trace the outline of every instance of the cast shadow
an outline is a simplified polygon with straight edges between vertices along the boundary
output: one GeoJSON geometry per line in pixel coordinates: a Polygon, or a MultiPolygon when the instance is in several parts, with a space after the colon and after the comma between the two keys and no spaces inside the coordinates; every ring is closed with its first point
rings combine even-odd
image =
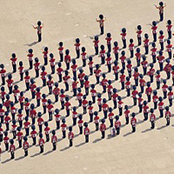
{"type": "Polygon", "coordinates": [[[21,157],[15,159],[15,161],[21,160],[21,159],[25,158],[25,156],[21,156],[21,157]]]}
{"type": "Polygon", "coordinates": [[[37,44],[38,43],[40,42],[37,41],[35,41],[29,44],[24,44],[25,46],[29,46],[30,47],[37,44]]]}
{"type": "Polygon", "coordinates": [[[140,133],[145,133],[154,129],[149,128],[145,130],[140,133]]]}
{"type": "Polygon", "coordinates": [[[51,150],[47,152],[42,155],[47,155],[53,152],[53,150],[51,150]]]}
{"type": "Polygon", "coordinates": [[[95,140],[94,139],[93,143],[96,143],[102,140],[103,139],[99,138],[95,140]]]}
{"type": "Polygon", "coordinates": [[[4,164],[10,161],[11,161],[11,159],[7,159],[4,161],[2,161],[2,164],[4,164]]]}
{"type": "Polygon", "coordinates": [[[29,157],[35,157],[41,154],[40,153],[40,152],[37,153],[29,157]]]}
{"type": "Polygon", "coordinates": [[[125,137],[129,135],[133,134],[133,132],[129,132],[123,135],[123,137],[125,137]]]}
{"type": "Polygon", "coordinates": [[[84,145],[85,144],[87,143],[85,142],[83,142],[79,144],[74,147],[79,147],[84,145]]]}
{"type": "Polygon", "coordinates": [[[71,147],[68,146],[62,149],[60,149],[60,151],[64,151],[69,149],[71,147]]]}
{"type": "Polygon", "coordinates": [[[167,127],[167,125],[163,125],[165,126],[162,126],[156,129],[159,130],[160,130],[166,127],[167,127]]]}

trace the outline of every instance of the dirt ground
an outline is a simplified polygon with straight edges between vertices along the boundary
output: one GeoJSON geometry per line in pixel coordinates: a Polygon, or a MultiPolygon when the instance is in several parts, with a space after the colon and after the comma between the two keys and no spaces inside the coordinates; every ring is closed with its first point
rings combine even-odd
{"type": "MultiPolygon", "coordinates": [[[[23,59],[25,68],[29,68],[26,51],[31,47],[34,51],[34,55],[40,59],[41,64],[43,64],[42,53],[43,46],[49,46],[49,52],[53,53],[58,61],[58,55],[57,46],[60,41],[63,41],[65,48],[69,48],[72,58],[76,56],[74,46],[74,42],[75,38],[79,37],[81,41],[81,45],[86,47],[88,55],[93,55],[94,53],[92,38],[99,33],[99,26],[96,22],[96,17],[101,13],[106,16],[105,29],[105,33],[110,32],[112,35],[113,41],[117,40],[122,46],[120,34],[121,28],[127,27],[127,40],[133,38],[137,44],[135,27],[141,23],[143,30],[143,34],[147,32],[150,36],[152,42],[152,37],[150,23],[154,20],[159,20],[158,12],[153,5],[159,2],[156,0],[106,0],[61,0],[38,0],[34,1],[24,0],[18,0],[16,1],[8,0],[1,2],[0,11],[1,11],[0,20],[0,36],[1,40],[0,45],[0,63],[4,63],[7,70],[12,71],[10,57],[13,52],[17,53],[18,61],[23,59]],[[38,20],[42,20],[44,24],[43,33],[43,42],[35,44],[37,38],[36,33],[32,27],[38,20]]],[[[171,121],[171,125],[167,127],[165,118],[156,120],[156,128],[151,130],[149,121],[143,122],[143,114],[137,114],[138,125],[137,125],[137,133],[131,134],[131,125],[125,125],[125,119],[122,115],[120,119],[122,123],[121,134],[113,138],[108,137],[110,130],[106,131],[106,138],[102,141],[100,132],[93,132],[90,136],[90,143],[84,145],[84,136],[76,136],[74,140],[74,146],[68,149],[68,139],[61,140],[62,135],[60,129],[57,133],[58,137],[57,151],[52,152],[52,143],[46,143],[44,154],[40,155],[38,146],[29,148],[29,157],[23,158],[23,149],[16,150],[16,160],[10,161],[10,154],[6,152],[2,154],[2,158],[0,174],[9,174],[14,173],[21,174],[56,173],[73,174],[91,174],[98,173],[102,174],[123,173],[155,173],[174,173],[174,166],[173,162],[174,158],[174,135],[173,137],[174,121],[172,116],[171,121]]],[[[171,0],[166,0],[165,19],[163,22],[158,24],[159,30],[163,29],[166,37],[166,21],[170,18],[173,22],[174,10],[174,2],[171,0]]],[[[124,104],[133,105],[132,97],[123,99],[124,104]]],[[[100,37],[100,44],[106,45],[105,35],[100,37]]],[[[121,85],[117,82],[113,82],[113,86],[120,90],[121,85]]],[[[24,82],[19,82],[20,90],[24,90],[25,86],[24,82]]],[[[94,56],[94,63],[100,63],[100,57],[94,56]]],[[[15,81],[19,81],[19,76],[17,72],[13,76],[15,81]]],[[[94,123],[90,123],[89,127],[91,131],[95,130],[94,123]]],[[[74,98],[70,100],[73,105],[78,105],[77,101],[74,98]]],[[[138,107],[132,107],[130,112],[138,112],[138,107]]],[[[111,72],[106,78],[113,80],[114,76],[111,72]]],[[[48,93],[48,88],[44,87],[40,92],[48,93]]],[[[73,129],[75,135],[78,135],[78,126],[73,129]]],[[[55,123],[53,120],[49,127],[55,129],[55,123]]],[[[36,81],[38,86],[42,84],[40,77],[36,81]]],[[[89,120],[88,113],[82,117],[87,121],[89,120]]],[[[118,95],[126,96],[126,92],[120,91],[118,95]]],[[[108,67],[102,66],[102,72],[106,72],[108,67]]],[[[70,125],[72,117],[67,118],[67,124],[70,125]]],[[[61,103],[56,103],[53,108],[59,108],[61,103]]],[[[95,83],[95,78],[90,77],[91,83],[95,83]]],[[[100,92],[102,89],[97,84],[96,89],[100,92]]],[[[134,57],[131,62],[136,66],[136,61],[134,57]]],[[[82,66],[80,58],[77,65],[82,66]]],[[[89,74],[87,66],[84,73],[89,74]]],[[[151,58],[150,53],[147,58],[150,62],[151,58]]],[[[29,74],[34,76],[34,69],[29,74]]],[[[158,118],[159,114],[157,109],[155,113],[158,118]]],[[[51,73],[49,65],[46,70],[51,73]]],[[[125,54],[129,57],[128,48],[125,54]]],[[[65,112],[61,110],[61,115],[64,116],[65,112]]],[[[60,88],[64,88],[64,84],[60,84],[60,88]]],[[[96,103],[93,110],[98,109],[96,103]]],[[[118,110],[114,110],[114,114],[118,114],[118,110]]],[[[109,119],[105,122],[109,127],[109,119]]],[[[162,91],[158,90],[159,95],[162,95],[162,91]]],[[[54,79],[56,82],[57,76],[55,73],[54,79]]],[[[157,84],[152,84],[154,90],[157,84]]],[[[37,108],[37,111],[42,111],[42,108],[37,108]]],[[[161,77],[166,78],[165,72],[161,77]]],[[[108,105],[113,106],[112,100],[108,105]]],[[[153,107],[152,101],[148,106],[153,107]]],[[[25,95],[31,96],[29,91],[25,95]]],[[[165,106],[169,102],[165,99],[165,106]]],[[[159,68],[156,62],[155,69],[159,68]]],[[[48,115],[43,115],[46,120],[48,115]]],[[[171,110],[172,114],[174,110],[172,106],[171,110]]],[[[78,113],[83,112],[79,108],[78,113]]],[[[104,113],[100,113],[101,119],[104,113]]],[[[53,95],[48,98],[54,99],[53,95]]],[[[172,84],[170,79],[168,85],[172,84]]],[[[2,149],[4,149],[4,144],[2,143],[2,149]]],[[[149,80],[149,76],[144,79],[149,80]]],[[[71,95],[73,93],[65,93],[71,95]]],[[[144,52],[143,46],[141,49],[144,52]]],[[[104,94],[105,98],[108,95],[104,94]]],[[[16,146],[19,143],[15,142],[16,146]]],[[[88,99],[91,98],[89,94],[88,99]]]]}

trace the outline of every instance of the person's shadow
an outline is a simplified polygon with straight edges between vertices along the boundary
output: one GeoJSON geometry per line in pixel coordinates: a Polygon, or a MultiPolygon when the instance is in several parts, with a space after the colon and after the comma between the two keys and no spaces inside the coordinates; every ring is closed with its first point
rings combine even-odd
{"type": "Polygon", "coordinates": [[[29,44],[24,44],[25,46],[29,46],[30,47],[37,44],[38,43],[40,42],[37,41],[35,41],[29,44]]]}

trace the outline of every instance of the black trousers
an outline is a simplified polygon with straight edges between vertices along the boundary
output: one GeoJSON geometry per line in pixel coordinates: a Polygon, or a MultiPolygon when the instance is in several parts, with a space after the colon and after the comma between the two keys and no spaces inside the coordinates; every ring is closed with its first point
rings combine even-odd
{"type": "Polygon", "coordinates": [[[99,50],[98,52],[98,47],[95,47],[95,55],[99,55],[98,54],[99,50]]]}
{"type": "Polygon", "coordinates": [[[61,138],[66,138],[66,131],[62,131],[62,132],[63,137],[61,138]]]}
{"type": "Polygon", "coordinates": [[[132,132],[135,132],[136,131],[136,127],[134,126],[132,126],[132,132]]]}
{"type": "Polygon", "coordinates": [[[90,116],[90,122],[93,122],[93,113],[91,113],[90,116]]]}
{"type": "Polygon", "coordinates": [[[145,54],[148,54],[149,50],[149,46],[145,46],[145,54]]]}
{"type": "Polygon", "coordinates": [[[117,134],[118,136],[120,133],[120,128],[116,128],[117,134]]]}
{"type": "Polygon", "coordinates": [[[154,102],[154,110],[157,109],[157,102],[154,102]]]}
{"type": "Polygon", "coordinates": [[[59,76],[59,82],[62,82],[62,74],[57,75],[59,76]]]}
{"type": "Polygon", "coordinates": [[[144,120],[148,120],[148,113],[144,113],[144,120]]]}
{"type": "Polygon", "coordinates": [[[26,149],[24,150],[25,156],[28,156],[28,149],[26,149]]]}
{"type": "Polygon", "coordinates": [[[113,119],[109,119],[110,123],[110,127],[113,127],[113,119]]]}
{"type": "Polygon", "coordinates": [[[170,31],[168,31],[168,39],[171,39],[172,37],[172,32],[170,31]]]}
{"type": "Polygon", "coordinates": [[[69,139],[69,147],[72,147],[73,145],[73,140],[71,139],[69,139]]]}
{"type": "Polygon", "coordinates": [[[158,14],[160,15],[160,21],[163,21],[163,15],[164,17],[163,13],[158,14]]]}
{"type": "Polygon", "coordinates": [[[117,101],[115,100],[113,100],[114,106],[114,108],[117,108],[117,101]]]}
{"type": "Polygon", "coordinates": [[[156,63],[156,55],[152,55],[153,63],[156,63]]]}
{"type": "Polygon", "coordinates": [[[46,142],[49,142],[50,139],[49,134],[46,134],[46,142]]]}
{"type": "Polygon", "coordinates": [[[143,112],[142,111],[142,105],[139,105],[139,113],[143,112]]]}
{"type": "Polygon", "coordinates": [[[29,61],[29,67],[30,65],[29,69],[32,69],[33,67],[33,61],[31,61],[33,60],[29,61]]]}
{"type": "Polygon", "coordinates": [[[63,62],[63,54],[60,54],[60,61],[63,62]]]}
{"type": "Polygon", "coordinates": [[[122,39],[123,44],[123,48],[126,48],[127,44],[126,46],[126,39],[122,39]]]}
{"type": "Polygon", "coordinates": [[[13,73],[17,72],[16,71],[16,64],[12,64],[13,69],[13,73]]]}
{"type": "Polygon", "coordinates": [[[48,58],[46,57],[44,57],[44,65],[46,66],[48,63],[48,58]]]}
{"type": "Polygon", "coordinates": [[[11,151],[11,159],[14,159],[14,151],[11,151]]]}
{"type": "Polygon", "coordinates": [[[42,40],[41,33],[38,33],[38,42],[42,42],[40,41],[42,40]]]}
{"type": "Polygon", "coordinates": [[[101,33],[99,34],[103,35],[104,33],[104,26],[102,26],[101,28],[100,26],[101,33]]]}
{"type": "Polygon", "coordinates": [[[85,135],[85,142],[88,143],[89,141],[89,135],[85,135]]]}
{"type": "Polygon", "coordinates": [[[151,121],[151,129],[154,129],[155,127],[155,122],[153,121],[151,121]]]}
{"type": "Polygon", "coordinates": [[[39,69],[37,69],[35,70],[36,76],[35,75],[36,78],[39,77],[39,69]]]}
{"type": "Polygon", "coordinates": [[[137,37],[138,42],[138,46],[142,45],[141,44],[141,37],[137,37]]]}
{"type": "Polygon", "coordinates": [[[56,129],[59,129],[60,127],[60,121],[56,121],[56,129]]]}
{"type": "Polygon", "coordinates": [[[33,139],[33,145],[36,145],[36,137],[31,138],[33,139]]]}
{"type": "Polygon", "coordinates": [[[109,44],[107,45],[108,49],[109,54],[111,51],[111,44],[109,44]]]}
{"type": "Polygon", "coordinates": [[[40,153],[43,153],[44,151],[44,146],[42,146],[44,145],[40,146],[40,153]]]}
{"type": "Polygon", "coordinates": [[[80,50],[76,50],[77,58],[81,57],[80,56],[80,50]]]}
{"type": "Polygon", "coordinates": [[[101,131],[102,137],[100,138],[104,139],[105,137],[105,131],[101,131]]]}
{"type": "Polygon", "coordinates": [[[83,127],[79,127],[79,134],[82,134],[83,132],[83,127]]]}
{"type": "Polygon", "coordinates": [[[27,128],[25,129],[26,133],[26,136],[29,136],[29,128],[27,128]]]}
{"type": "Polygon", "coordinates": [[[43,86],[46,86],[46,79],[42,79],[43,83],[43,86]]]}
{"type": "Polygon", "coordinates": [[[153,42],[156,42],[157,40],[157,34],[155,33],[153,33],[153,42]]]}
{"type": "Polygon", "coordinates": [[[129,124],[129,117],[126,117],[126,124],[129,124]]]}
{"type": "Polygon", "coordinates": [[[116,53],[115,54],[115,60],[118,61],[118,57],[120,57],[118,55],[120,54],[116,53]]]}
{"type": "Polygon", "coordinates": [[[2,77],[2,85],[5,85],[5,77],[2,77]]]}

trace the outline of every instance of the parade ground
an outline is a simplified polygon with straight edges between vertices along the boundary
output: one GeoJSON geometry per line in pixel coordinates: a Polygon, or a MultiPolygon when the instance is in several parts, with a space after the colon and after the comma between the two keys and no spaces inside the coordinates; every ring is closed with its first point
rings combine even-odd
{"type": "MultiPolygon", "coordinates": [[[[94,65],[101,62],[100,56],[95,55],[93,41],[95,36],[100,34],[99,23],[95,22],[100,13],[106,17],[104,35],[99,36],[100,41],[99,45],[104,44],[107,51],[106,39],[105,39],[108,32],[112,34],[112,49],[114,41],[118,41],[119,48],[122,48],[121,29],[126,27],[127,33],[127,46],[129,43],[130,38],[133,38],[135,46],[137,46],[137,38],[136,29],[138,25],[142,25],[142,37],[144,40],[144,34],[148,32],[150,43],[153,41],[151,27],[152,21],[159,21],[159,17],[158,10],[153,6],[159,4],[159,0],[54,0],[37,0],[33,1],[25,0],[7,0],[1,2],[0,11],[1,11],[0,20],[0,64],[3,63],[7,72],[12,72],[12,67],[10,59],[12,53],[16,53],[17,57],[17,68],[20,60],[24,62],[24,70],[29,68],[27,53],[28,49],[32,48],[34,56],[39,58],[41,65],[43,65],[43,48],[47,46],[49,49],[49,53],[53,53],[57,63],[59,60],[58,43],[62,41],[65,49],[70,49],[71,59],[76,58],[76,54],[74,45],[76,37],[80,39],[81,47],[84,46],[88,56],[93,56],[94,65]],[[43,22],[42,35],[43,40],[37,43],[37,34],[32,25],[36,25],[39,20],[43,22]]],[[[159,110],[155,110],[156,119],[155,128],[151,130],[151,124],[149,119],[145,122],[143,112],[139,113],[138,106],[133,106],[133,100],[131,96],[127,97],[126,90],[121,90],[121,84],[119,80],[114,81],[114,75],[113,71],[106,73],[107,79],[113,81],[112,86],[118,89],[118,93],[122,98],[124,105],[129,105],[130,109],[130,113],[135,112],[137,121],[136,132],[132,133],[132,128],[130,124],[126,125],[124,113],[120,118],[121,123],[120,134],[113,137],[110,134],[109,121],[107,118],[105,123],[107,128],[105,139],[101,139],[101,131],[95,131],[95,123],[89,123],[90,132],[89,143],[85,143],[85,139],[84,134],[79,135],[78,125],[73,127],[74,136],[73,147],[69,148],[69,142],[68,138],[62,139],[62,134],[61,130],[55,131],[58,139],[56,151],[52,151],[52,142],[47,142],[44,146],[44,152],[40,154],[40,150],[38,145],[32,147],[32,139],[28,137],[28,141],[31,146],[28,151],[28,156],[24,158],[24,151],[22,148],[18,149],[18,142],[14,140],[16,146],[15,159],[10,160],[10,152],[4,152],[4,142],[1,143],[2,150],[0,168],[0,174],[11,174],[15,172],[17,174],[76,174],[128,174],[166,174],[174,174],[174,108],[170,106],[170,112],[172,113],[170,126],[166,126],[166,121],[165,117],[159,119],[159,110]]],[[[164,21],[157,23],[158,28],[157,33],[162,29],[167,40],[167,30],[166,26],[169,19],[174,23],[174,4],[173,0],[165,0],[166,6],[164,10],[164,21]]],[[[12,74],[14,79],[22,92],[26,89],[24,81],[19,81],[20,77],[18,71],[12,74]]],[[[67,126],[72,125],[72,115],[70,110],[70,116],[66,118],[66,122],[67,126]]],[[[70,99],[71,106],[79,105],[75,96],[70,99]]],[[[89,76],[90,85],[96,83],[95,76],[89,76]]],[[[37,87],[43,85],[40,77],[35,79],[37,87]]],[[[88,112],[82,116],[84,121],[90,121],[88,112]]],[[[49,94],[48,87],[42,87],[41,93],[49,94]]],[[[131,59],[133,68],[137,65],[135,56],[131,59]]],[[[102,73],[107,72],[107,66],[102,64],[101,69],[102,73]]],[[[50,130],[55,129],[55,121],[49,123],[50,130]]],[[[102,92],[102,86],[97,83],[95,90],[102,92]]],[[[76,60],[78,67],[82,67],[81,57],[76,60]]],[[[147,62],[151,63],[151,50],[147,56],[147,62]]],[[[52,75],[54,82],[59,81],[56,73],[52,75]]],[[[54,109],[61,107],[60,101],[54,104],[54,109]]],[[[31,77],[35,77],[35,71],[33,69],[29,71],[31,77]]],[[[73,96],[71,85],[70,90],[66,92],[66,95],[73,96]]],[[[166,73],[161,71],[161,78],[166,80],[166,73]]],[[[90,74],[87,66],[83,68],[86,75],[90,74]]],[[[158,91],[158,96],[164,96],[161,87],[158,91]]],[[[66,116],[66,111],[61,109],[60,116],[66,116]]],[[[97,101],[93,106],[93,111],[98,110],[97,101]]],[[[49,64],[45,69],[50,75],[51,71],[49,64]]],[[[31,93],[27,90],[25,97],[31,98],[31,93]]],[[[128,46],[125,50],[127,57],[130,57],[128,46]]],[[[155,79],[151,86],[153,90],[156,89],[155,79]]],[[[172,87],[172,80],[168,79],[167,85],[172,87]]],[[[60,89],[65,88],[63,82],[58,85],[60,89]]],[[[113,108],[113,102],[111,100],[106,103],[113,108]]],[[[163,100],[165,106],[169,105],[168,99],[163,100]]],[[[48,113],[43,115],[44,120],[48,120],[48,113]]],[[[148,105],[151,109],[154,105],[153,100],[148,105]]],[[[155,70],[159,69],[158,63],[154,63],[155,70]]],[[[48,98],[54,101],[54,95],[49,95],[48,98]]],[[[118,109],[113,110],[114,115],[118,115],[118,109]]],[[[35,110],[42,112],[42,105],[35,110]]],[[[156,43],[158,51],[160,47],[158,39],[156,43]]],[[[99,117],[103,119],[103,112],[99,112],[99,117]]],[[[149,82],[149,76],[145,75],[144,79],[149,82]]],[[[144,53],[143,43],[140,47],[142,53],[144,53]]],[[[164,50],[164,57],[167,58],[168,53],[164,50]]],[[[173,56],[170,62],[173,66],[174,61],[173,56]]],[[[145,92],[142,99],[147,100],[145,92]]],[[[114,59],[113,49],[110,56],[114,59]]],[[[66,68],[65,63],[62,63],[62,68],[66,68]]],[[[102,97],[108,98],[107,92],[102,97]]],[[[91,100],[91,93],[86,99],[91,100]]],[[[82,113],[82,106],[77,112],[82,113]]],[[[35,99],[29,103],[37,103],[35,99]]],[[[72,78],[72,71],[70,67],[70,75],[72,78]]],[[[170,42],[174,45],[173,37],[170,42]]],[[[134,84],[133,77],[130,84],[134,84]]],[[[14,106],[19,108],[19,103],[14,106]]],[[[141,66],[139,72],[143,72],[141,66]]],[[[140,91],[139,85],[136,90],[140,91]]],[[[165,39],[165,50],[167,44],[165,39]]],[[[8,137],[12,138],[11,133],[8,137]]],[[[127,77],[127,69],[125,73],[127,77]]],[[[121,68],[120,59],[119,64],[121,68]]]]}

